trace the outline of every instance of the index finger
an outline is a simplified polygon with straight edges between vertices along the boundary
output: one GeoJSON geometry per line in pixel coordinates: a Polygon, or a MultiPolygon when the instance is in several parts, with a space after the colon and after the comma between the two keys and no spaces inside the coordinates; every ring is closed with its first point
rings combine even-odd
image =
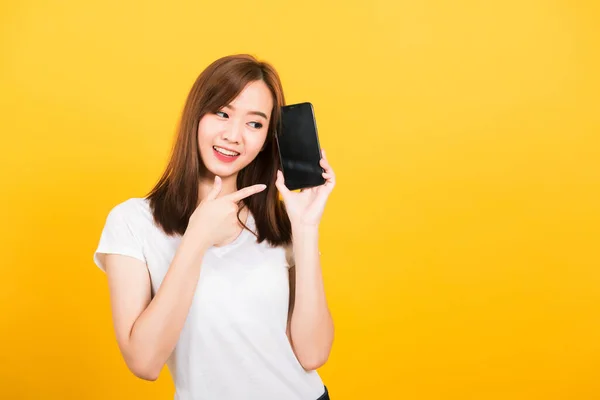
{"type": "Polygon", "coordinates": [[[243,199],[259,192],[263,191],[267,186],[263,184],[257,184],[247,187],[243,188],[235,192],[225,196],[222,196],[236,202],[238,202],[243,199]]]}

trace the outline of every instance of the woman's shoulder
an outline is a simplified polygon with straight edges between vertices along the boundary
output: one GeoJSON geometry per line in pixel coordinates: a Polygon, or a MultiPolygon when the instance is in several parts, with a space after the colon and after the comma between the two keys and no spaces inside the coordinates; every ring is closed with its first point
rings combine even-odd
{"type": "Polygon", "coordinates": [[[149,204],[147,199],[135,197],[131,197],[124,200],[114,205],[110,212],[119,212],[126,213],[139,212],[143,212],[149,209],[149,204]]]}
{"type": "Polygon", "coordinates": [[[142,224],[149,220],[151,221],[152,217],[148,200],[145,198],[132,197],[115,204],[109,212],[109,216],[125,220],[131,224],[142,224]]]}

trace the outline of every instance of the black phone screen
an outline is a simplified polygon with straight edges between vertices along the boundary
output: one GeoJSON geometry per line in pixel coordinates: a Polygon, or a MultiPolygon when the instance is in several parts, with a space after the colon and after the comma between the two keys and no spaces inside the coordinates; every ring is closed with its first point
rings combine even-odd
{"type": "Polygon", "coordinates": [[[321,153],[313,107],[310,102],[282,106],[280,133],[276,137],[286,187],[291,190],[313,187],[325,184],[325,179],[321,176],[324,171],[320,165],[321,153]]]}

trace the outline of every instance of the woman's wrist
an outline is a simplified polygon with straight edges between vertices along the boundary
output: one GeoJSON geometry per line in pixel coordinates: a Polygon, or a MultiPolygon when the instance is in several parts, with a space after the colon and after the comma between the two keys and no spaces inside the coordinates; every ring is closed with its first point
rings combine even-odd
{"type": "Polygon", "coordinates": [[[313,234],[318,233],[319,228],[319,224],[308,223],[300,222],[292,222],[291,226],[292,228],[292,232],[296,232],[299,234],[305,234],[303,233],[313,234]]]}
{"type": "Polygon", "coordinates": [[[207,235],[202,232],[191,231],[187,230],[184,234],[181,241],[180,246],[186,248],[184,249],[189,250],[196,255],[199,256],[203,255],[211,246],[210,242],[207,235]]]}

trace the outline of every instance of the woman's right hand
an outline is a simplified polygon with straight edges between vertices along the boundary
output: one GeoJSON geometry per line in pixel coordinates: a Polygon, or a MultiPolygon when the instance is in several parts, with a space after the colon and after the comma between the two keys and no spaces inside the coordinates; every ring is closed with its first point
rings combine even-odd
{"type": "Polygon", "coordinates": [[[194,235],[199,234],[205,242],[203,243],[209,247],[220,244],[236,237],[239,233],[240,225],[237,217],[238,209],[238,203],[243,199],[264,190],[267,186],[263,184],[258,184],[243,188],[230,194],[217,198],[222,188],[222,181],[219,176],[215,176],[213,187],[206,197],[200,203],[190,217],[186,233],[193,232],[194,235]]]}

